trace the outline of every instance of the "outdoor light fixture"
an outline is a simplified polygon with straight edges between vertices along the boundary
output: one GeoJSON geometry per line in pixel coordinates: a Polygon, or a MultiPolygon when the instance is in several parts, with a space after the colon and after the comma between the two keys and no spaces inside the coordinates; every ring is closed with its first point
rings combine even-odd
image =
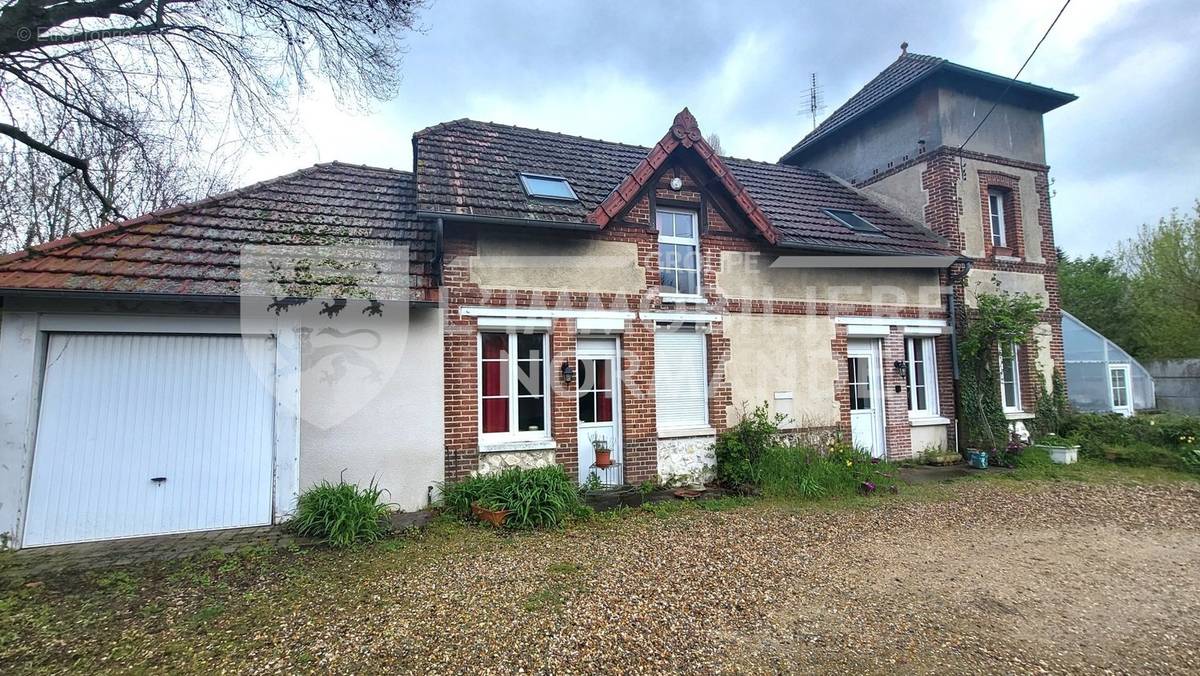
{"type": "Polygon", "coordinates": [[[683,186],[683,180],[679,177],[673,177],[670,182],[670,188],[674,191],[679,191],[683,186]]]}
{"type": "Polygon", "coordinates": [[[902,360],[896,360],[894,363],[894,368],[898,371],[904,371],[906,367],[906,362],[902,360]]]}
{"type": "Polygon", "coordinates": [[[575,368],[568,362],[564,361],[561,368],[561,374],[565,383],[570,383],[574,382],[575,376],[575,368]]]}

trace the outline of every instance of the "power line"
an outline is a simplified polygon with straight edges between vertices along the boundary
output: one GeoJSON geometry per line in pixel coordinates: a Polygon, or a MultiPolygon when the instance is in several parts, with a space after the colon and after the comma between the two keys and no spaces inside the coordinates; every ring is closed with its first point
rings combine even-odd
{"type": "Polygon", "coordinates": [[[1072,0],[1066,0],[1056,16],[1015,75],[1005,88],[979,123],[963,143],[959,146],[958,150],[960,153],[973,138],[990,116],[997,106],[1015,83],[1047,37],[1055,26],[1069,4],[1072,0]]]}

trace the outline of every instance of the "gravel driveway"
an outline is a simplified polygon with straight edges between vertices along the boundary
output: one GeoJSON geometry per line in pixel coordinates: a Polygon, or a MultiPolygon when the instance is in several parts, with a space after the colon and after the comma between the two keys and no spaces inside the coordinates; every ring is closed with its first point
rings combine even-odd
{"type": "Polygon", "coordinates": [[[969,483],[946,489],[945,501],[895,499],[870,509],[789,509],[757,505],[726,511],[690,510],[663,518],[649,513],[598,521],[561,532],[505,537],[477,529],[453,528],[433,532],[418,542],[351,555],[328,552],[292,554],[198,568],[140,571],[126,589],[23,587],[21,599],[46,605],[39,620],[0,626],[0,670],[45,669],[432,672],[897,672],[1184,672],[1196,668],[1200,654],[1200,492],[1196,485],[1143,486],[969,483]],[[79,618],[91,607],[90,625],[79,618]]]}

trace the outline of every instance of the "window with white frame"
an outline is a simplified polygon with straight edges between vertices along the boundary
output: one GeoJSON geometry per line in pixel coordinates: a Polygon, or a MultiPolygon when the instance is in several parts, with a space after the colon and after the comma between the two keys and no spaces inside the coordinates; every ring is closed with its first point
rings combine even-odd
{"type": "Polygon", "coordinates": [[[655,384],[657,425],[660,431],[702,428],[708,427],[707,376],[705,350],[705,335],[698,330],[661,330],[655,333],[655,384]]]}
{"type": "Polygon", "coordinates": [[[547,336],[543,333],[485,332],[479,336],[480,396],[480,422],[483,438],[495,441],[548,438],[549,400],[547,389],[547,336]]]}
{"type": "Polygon", "coordinates": [[[699,266],[699,239],[697,213],[688,211],[658,208],[655,214],[659,245],[660,290],[665,294],[700,295],[699,266]]]}
{"type": "Polygon", "coordinates": [[[1017,344],[1013,342],[1001,349],[999,357],[1000,363],[1000,378],[1002,405],[1005,412],[1020,412],[1022,408],[1020,389],[1019,353],[1017,344]]]}
{"type": "Polygon", "coordinates": [[[1005,196],[1002,190],[995,189],[989,189],[988,194],[989,209],[990,215],[991,238],[993,246],[1007,247],[1007,239],[1006,226],[1004,218],[1005,210],[1005,196]]]}
{"type": "Polygon", "coordinates": [[[906,338],[907,385],[910,415],[931,417],[939,414],[936,361],[936,348],[934,339],[930,337],[906,338]]]}

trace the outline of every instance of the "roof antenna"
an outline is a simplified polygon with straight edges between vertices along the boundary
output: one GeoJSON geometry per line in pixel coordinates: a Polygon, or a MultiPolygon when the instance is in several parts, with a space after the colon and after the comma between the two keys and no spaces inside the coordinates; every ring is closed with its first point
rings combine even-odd
{"type": "Polygon", "coordinates": [[[810,74],[809,103],[809,112],[812,120],[813,130],[817,125],[817,116],[825,110],[822,88],[818,83],[816,72],[810,74]]]}
{"type": "Polygon", "coordinates": [[[907,50],[909,45],[907,41],[905,41],[900,44],[901,52],[901,56],[903,56],[907,54],[907,50]]]}

